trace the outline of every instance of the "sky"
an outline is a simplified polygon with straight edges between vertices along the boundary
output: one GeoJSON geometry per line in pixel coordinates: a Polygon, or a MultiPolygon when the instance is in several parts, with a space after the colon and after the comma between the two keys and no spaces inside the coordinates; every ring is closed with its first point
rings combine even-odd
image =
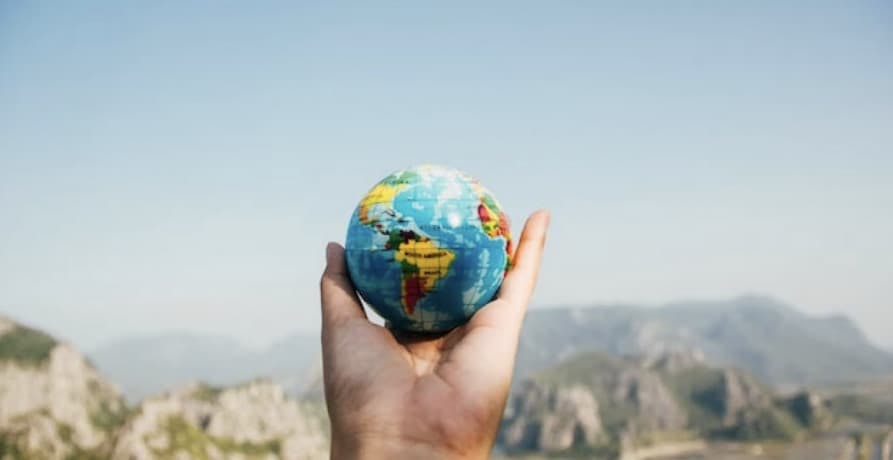
{"type": "Polygon", "coordinates": [[[113,338],[177,330],[230,336],[260,347],[286,334],[318,330],[318,281],[327,240],[344,240],[349,217],[364,192],[392,170],[420,163],[446,164],[469,172],[494,191],[519,229],[525,216],[539,207],[553,211],[552,227],[533,308],[613,302],[656,304],[687,299],[723,299],[750,293],[771,295],[811,314],[842,313],[854,318],[874,341],[893,345],[893,7],[888,1],[815,1],[685,2],[385,2],[0,2],[0,311],[89,349],[113,338]]]}

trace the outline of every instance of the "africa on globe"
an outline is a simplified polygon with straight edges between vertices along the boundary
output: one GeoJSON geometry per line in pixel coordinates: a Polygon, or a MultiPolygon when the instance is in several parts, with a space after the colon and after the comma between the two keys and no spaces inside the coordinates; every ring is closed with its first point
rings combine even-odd
{"type": "Polygon", "coordinates": [[[495,296],[509,267],[512,250],[508,218],[491,192],[467,174],[448,167],[424,165],[396,172],[381,180],[362,199],[351,217],[346,240],[346,260],[350,276],[361,297],[394,328],[420,332],[441,332],[460,326],[495,296]]]}

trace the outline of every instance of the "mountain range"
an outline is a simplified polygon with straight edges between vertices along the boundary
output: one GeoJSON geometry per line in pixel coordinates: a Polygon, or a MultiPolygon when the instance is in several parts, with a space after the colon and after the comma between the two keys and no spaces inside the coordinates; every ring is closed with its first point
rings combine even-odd
{"type": "Polygon", "coordinates": [[[262,376],[272,379],[287,389],[288,393],[296,395],[318,374],[320,354],[319,336],[307,334],[294,334],[279,340],[263,350],[253,350],[230,338],[219,336],[178,332],[149,336],[119,339],[102,345],[89,354],[91,361],[121,387],[128,400],[134,402],[167,389],[198,381],[221,386],[238,384],[262,376]]]}
{"type": "MultiPolygon", "coordinates": [[[[893,400],[889,400],[889,381],[880,381],[826,396],[810,391],[779,394],[745,371],[707,364],[701,351],[666,350],[645,355],[620,357],[601,351],[581,351],[523,378],[511,394],[500,430],[495,457],[532,458],[656,459],[681,458],[750,459],[763,458],[761,444],[770,443],[780,459],[871,458],[888,458],[893,446],[893,400]]],[[[227,386],[192,383],[175,386],[127,405],[115,385],[74,348],[42,332],[0,317],[0,458],[7,459],[278,459],[320,459],[328,457],[328,423],[320,392],[313,390],[298,398],[288,396],[278,384],[267,379],[255,379],[227,386]]],[[[235,378],[230,374],[216,374],[221,378],[235,378]]]]}
{"type": "MultiPolygon", "coordinates": [[[[851,320],[841,315],[822,317],[809,316],[784,303],[763,296],[745,296],[724,301],[678,302],[658,307],[623,305],[542,308],[529,311],[521,337],[515,374],[515,386],[529,376],[582,351],[601,351],[614,356],[657,356],[674,351],[691,351],[703,354],[706,363],[738,368],[773,386],[791,388],[842,383],[893,374],[893,354],[872,344],[851,320]]],[[[216,336],[176,333],[116,340],[94,350],[88,355],[98,368],[119,385],[131,402],[193,380],[219,385],[231,385],[265,375],[283,385],[291,395],[300,395],[319,375],[319,337],[315,334],[293,334],[262,350],[252,350],[231,339],[216,336]]]]}
{"type": "Polygon", "coordinates": [[[612,456],[624,451],[627,455],[656,444],[698,445],[701,440],[769,440],[792,441],[806,432],[826,429],[831,425],[833,416],[820,396],[805,391],[779,398],[746,372],[704,365],[700,355],[677,352],[666,353],[658,359],[618,358],[602,352],[582,352],[523,381],[510,400],[501,436],[501,445],[509,452],[563,452],[573,449],[577,454],[588,453],[592,456],[612,456]]]}
{"type": "MultiPolygon", "coordinates": [[[[559,308],[531,312],[522,334],[517,371],[494,455],[522,458],[676,459],[680,458],[755,459],[893,458],[893,383],[889,355],[870,344],[852,323],[842,317],[812,318],[772,299],[745,297],[723,302],[671,304],[660,308],[608,306],[585,308],[559,308]],[[780,383],[806,384],[831,381],[820,390],[779,391],[780,383]],[[771,456],[762,450],[765,443],[774,446],[771,456]],[[768,386],[757,374],[774,377],[768,386]]],[[[122,340],[96,350],[89,360],[68,344],[0,315],[0,458],[91,459],[322,459],[328,456],[328,425],[320,388],[319,342],[315,334],[291,336],[263,350],[250,350],[226,338],[180,334],[122,340]],[[121,384],[131,397],[128,404],[115,383],[121,384]]]]}
{"type": "Polygon", "coordinates": [[[841,315],[816,317],[803,314],[791,306],[764,296],[744,296],[726,301],[700,302],[679,302],[657,307],[626,305],[542,309],[531,311],[526,320],[519,347],[516,375],[523,377],[581,351],[600,350],[616,356],[657,354],[675,350],[696,350],[704,354],[707,362],[722,366],[731,366],[746,370],[761,380],[777,386],[827,385],[893,374],[893,354],[871,343],[851,319],[841,315]]]}

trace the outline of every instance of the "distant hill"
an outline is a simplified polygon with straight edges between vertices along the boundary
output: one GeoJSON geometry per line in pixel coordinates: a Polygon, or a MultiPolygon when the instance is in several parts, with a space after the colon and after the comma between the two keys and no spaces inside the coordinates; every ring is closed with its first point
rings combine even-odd
{"type": "Polygon", "coordinates": [[[509,453],[572,453],[581,458],[601,458],[630,457],[637,451],[658,446],[676,446],[682,448],[708,440],[739,441],[791,441],[812,430],[824,429],[830,426],[832,417],[823,400],[814,394],[801,393],[779,398],[748,374],[733,369],[710,367],[699,361],[698,356],[681,352],[670,352],[655,359],[618,358],[602,352],[583,352],[525,380],[513,394],[508,406],[499,441],[502,448],[509,453]]]}
{"type": "MultiPolygon", "coordinates": [[[[810,435],[834,437],[834,452],[861,452],[870,444],[883,451],[891,425],[893,376],[822,387],[824,398],[809,390],[780,394],[751,374],[775,375],[779,382],[828,380],[832,367],[846,381],[887,372],[891,356],[871,345],[851,322],[842,317],[812,318],[766,298],[746,297],[727,302],[676,304],[654,309],[624,306],[532,311],[524,329],[515,384],[500,432],[499,449],[511,455],[588,458],[655,458],[655,452],[680,452],[751,441],[797,446],[810,435]]],[[[319,341],[315,334],[290,336],[261,351],[250,350],[226,338],[180,334],[123,340],[99,348],[91,360],[47,334],[0,316],[0,458],[116,458],[326,458],[328,435],[319,376],[319,341]],[[124,384],[134,401],[143,394],[153,394],[128,407],[113,381],[124,384]],[[279,382],[286,382],[301,399],[290,397],[279,382]],[[113,370],[114,379],[103,375],[103,369],[113,370]],[[203,379],[215,384],[192,383],[203,379]]],[[[810,454],[803,458],[826,458],[810,454]]]]}
{"type": "Polygon", "coordinates": [[[234,340],[226,337],[185,333],[171,333],[153,336],[128,338],[106,343],[90,353],[90,358],[100,370],[118,384],[130,401],[137,401],[147,396],[157,394],[167,389],[192,382],[201,381],[216,385],[234,385],[260,377],[270,378],[282,385],[292,394],[299,393],[312,377],[320,359],[319,338],[315,335],[295,334],[278,341],[265,350],[251,350],[234,340]]]}
{"type": "MultiPolygon", "coordinates": [[[[529,312],[520,341],[515,383],[537,371],[553,366],[567,357],[582,351],[603,351],[615,356],[636,355],[658,355],[668,351],[698,350],[712,364],[741,368],[772,385],[821,385],[893,375],[893,354],[872,345],[853,322],[842,316],[818,318],[802,314],[790,306],[766,297],[748,296],[727,301],[707,302],[682,302],[654,308],[626,305],[539,309],[529,312]]],[[[229,338],[187,333],[173,333],[146,337],[126,338],[105,344],[89,354],[92,362],[122,388],[130,402],[194,380],[219,385],[232,385],[258,377],[268,377],[284,386],[289,394],[298,395],[308,389],[317,396],[322,393],[312,387],[319,376],[319,337],[315,334],[296,334],[282,339],[265,350],[252,350],[229,338]]]]}
{"type": "Polygon", "coordinates": [[[629,305],[597,306],[585,308],[557,308],[534,310],[529,313],[522,333],[516,370],[516,381],[580,351],[601,350],[616,356],[657,354],[673,350],[701,350],[709,363],[738,367],[752,373],[758,378],[775,385],[813,385],[872,378],[893,373],[893,354],[871,344],[853,322],[844,316],[814,317],[802,314],[790,306],[766,297],[749,296],[721,302],[681,302],[653,308],[629,305]]]}

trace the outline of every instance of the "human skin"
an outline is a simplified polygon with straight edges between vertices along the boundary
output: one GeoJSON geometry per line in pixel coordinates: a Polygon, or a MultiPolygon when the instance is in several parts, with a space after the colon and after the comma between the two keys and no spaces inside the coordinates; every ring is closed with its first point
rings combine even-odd
{"type": "Polygon", "coordinates": [[[537,279],[549,221],[548,212],[538,211],[529,217],[521,234],[512,265],[496,298],[481,309],[464,325],[438,336],[401,333],[370,322],[348,276],[342,246],[330,242],[326,249],[327,266],[321,280],[323,374],[326,401],[331,424],[331,459],[488,459],[494,442],[508,395],[521,326],[537,279]]]}

